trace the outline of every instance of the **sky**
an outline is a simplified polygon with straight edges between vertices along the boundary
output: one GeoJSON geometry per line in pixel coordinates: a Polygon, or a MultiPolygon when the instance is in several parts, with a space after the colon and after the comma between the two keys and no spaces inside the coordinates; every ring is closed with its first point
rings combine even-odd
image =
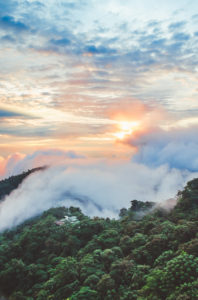
{"type": "Polygon", "coordinates": [[[71,150],[93,157],[129,157],[137,152],[137,146],[132,144],[134,131],[141,132],[141,136],[146,134],[149,129],[167,131],[189,129],[198,125],[197,79],[198,15],[198,5],[196,0],[165,1],[153,0],[104,0],[63,0],[36,1],[32,0],[0,0],[0,151],[0,156],[5,158],[14,153],[23,153],[28,154],[38,150],[54,148],[67,151],[71,150]]]}
{"type": "Polygon", "coordinates": [[[0,204],[0,231],[20,223],[28,218],[40,214],[44,210],[61,204],[80,206],[87,215],[117,216],[120,208],[128,207],[132,199],[161,202],[174,198],[178,190],[183,188],[187,181],[198,176],[198,39],[198,0],[124,0],[37,0],[0,0],[0,179],[18,174],[28,169],[41,166],[48,166],[47,170],[32,175],[15,191],[0,204]]]}

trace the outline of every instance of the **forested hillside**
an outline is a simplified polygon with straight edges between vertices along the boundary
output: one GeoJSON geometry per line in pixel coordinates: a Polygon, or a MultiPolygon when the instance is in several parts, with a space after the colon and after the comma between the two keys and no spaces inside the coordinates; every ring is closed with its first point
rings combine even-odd
{"type": "Polygon", "coordinates": [[[79,208],[72,207],[68,208],[53,208],[43,213],[43,215],[31,220],[12,230],[4,232],[0,237],[0,291],[7,299],[14,300],[69,300],[105,300],[109,299],[136,300],[158,300],[162,299],[173,300],[198,300],[198,294],[198,178],[188,183],[184,190],[178,193],[178,202],[174,209],[169,212],[161,208],[157,208],[152,202],[144,203],[136,200],[132,201],[129,209],[122,209],[118,220],[105,219],[96,217],[90,218],[84,215],[79,208]]]}
{"type": "Polygon", "coordinates": [[[10,194],[14,189],[18,188],[18,187],[26,177],[35,172],[42,170],[43,170],[47,167],[38,167],[40,168],[36,168],[26,171],[28,172],[24,172],[21,174],[13,176],[10,177],[0,181],[0,201],[6,196],[10,194]]]}

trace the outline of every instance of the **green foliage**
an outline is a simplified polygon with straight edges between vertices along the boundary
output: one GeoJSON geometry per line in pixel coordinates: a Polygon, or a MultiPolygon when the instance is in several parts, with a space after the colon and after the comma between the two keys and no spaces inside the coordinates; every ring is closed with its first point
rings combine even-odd
{"type": "MultiPolygon", "coordinates": [[[[13,230],[7,231],[0,235],[0,293],[10,300],[76,300],[80,299],[109,300],[198,300],[198,236],[197,232],[198,220],[198,179],[188,183],[184,191],[179,193],[179,201],[175,208],[169,213],[162,210],[152,210],[154,204],[133,200],[129,209],[122,209],[120,213],[120,219],[114,220],[99,218],[90,218],[84,215],[79,208],[72,207],[68,208],[63,207],[50,209],[41,216],[27,221],[13,230]],[[63,226],[57,226],[56,221],[61,219],[66,215],[70,217],[75,216],[79,222],[74,223],[67,221],[63,226]]],[[[12,180],[20,181],[19,177],[12,180]]]]}
{"type": "Polygon", "coordinates": [[[159,297],[159,299],[165,299],[168,295],[171,300],[171,294],[176,292],[176,290],[181,290],[181,286],[185,285],[186,286],[190,286],[190,283],[194,282],[197,278],[198,274],[198,259],[193,256],[183,252],[183,253],[168,261],[165,266],[161,269],[155,269],[147,276],[147,280],[146,284],[142,289],[143,295],[149,298],[147,299],[152,299],[152,297],[159,297]]]}
{"type": "Polygon", "coordinates": [[[107,296],[109,291],[113,290],[113,293],[111,294],[114,294],[115,282],[111,277],[109,274],[104,274],[100,280],[97,285],[97,290],[101,299],[104,299],[105,296],[107,296]]]}
{"type": "Polygon", "coordinates": [[[174,254],[175,253],[171,250],[166,250],[168,251],[164,251],[155,261],[154,266],[164,266],[166,262],[173,258],[174,254]]]}
{"type": "Polygon", "coordinates": [[[21,184],[24,179],[31,174],[35,172],[44,170],[47,167],[39,167],[41,168],[36,168],[26,171],[28,172],[22,172],[24,173],[14,176],[12,176],[6,179],[0,181],[0,201],[6,196],[8,195],[21,184]]]}
{"type": "Polygon", "coordinates": [[[111,278],[115,280],[116,285],[128,285],[131,283],[131,279],[134,272],[135,267],[134,265],[134,261],[125,259],[119,259],[121,260],[116,260],[115,262],[111,264],[110,274],[111,278]]]}
{"type": "Polygon", "coordinates": [[[98,276],[94,274],[93,274],[89,276],[85,279],[84,284],[86,285],[84,286],[89,286],[90,288],[94,290],[100,279],[99,276],[98,276]]]}
{"type": "Polygon", "coordinates": [[[190,254],[197,256],[198,252],[198,238],[197,238],[190,240],[190,241],[183,244],[181,244],[179,248],[184,251],[190,254]]]}
{"type": "Polygon", "coordinates": [[[102,249],[109,248],[113,247],[114,246],[118,245],[119,241],[120,238],[118,233],[117,230],[113,229],[108,229],[106,230],[105,230],[102,234],[98,236],[97,240],[99,244],[102,248],[102,249]]]}
{"type": "Polygon", "coordinates": [[[145,211],[149,210],[153,208],[155,204],[154,202],[147,202],[149,201],[144,202],[136,200],[132,200],[131,203],[131,205],[130,210],[134,211],[138,212],[136,211],[142,212],[140,211],[145,211]]]}
{"type": "Polygon", "coordinates": [[[82,287],[78,292],[74,293],[70,299],[73,300],[78,300],[82,299],[83,300],[87,299],[92,300],[96,300],[97,296],[97,292],[94,290],[90,289],[90,287],[84,286],[86,287],[82,287]]]}

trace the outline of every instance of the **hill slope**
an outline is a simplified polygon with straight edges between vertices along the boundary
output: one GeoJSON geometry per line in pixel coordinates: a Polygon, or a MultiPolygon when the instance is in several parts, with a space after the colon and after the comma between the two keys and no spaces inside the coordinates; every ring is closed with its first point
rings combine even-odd
{"type": "Polygon", "coordinates": [[[163,299],[172,300],[198,300],[198,236],[197,231],[198,217],[198,178],[188,183],[184,191],[179,192],[179,201],[175,208],[170,212],[160,209],[154,209],[153,203],[145,203],[136,200],[132,201],[129,209],[121,209],[120,220],[114,220],[99,218],[90,218],[84,215],[79,208],[53,208],[43,213],[43,215],[1,235],[0,236],[0,290],[9,300],[34,300],[63,300],[68,299],[72,300],[87,299],[102,300],[113,299],[117,300],[121,299],[126,300],[134,299],[157,300],[163,299]],[[139,217],[149,211],[144,217],[139,217]],[[68,217],[62,220],[64,216],[68,217]]]}
{"type": "Polygon", "coordinates": [[[18,187],[23,181],[26,177],[35,172],[42,170],[43,170],[47,167],[38,167],[40,168],[36,168],[26,171],[28,172],[24,172],[21,174],[13,176],[10,177],[0,181],[0,201],[6,196],[10,194],[13,190],[18,188],[18,187]]]}

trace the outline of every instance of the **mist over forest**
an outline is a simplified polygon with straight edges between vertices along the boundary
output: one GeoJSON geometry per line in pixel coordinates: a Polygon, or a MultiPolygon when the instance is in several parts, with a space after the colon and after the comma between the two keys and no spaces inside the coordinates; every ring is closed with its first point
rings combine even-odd
{"type": "Polygon", "coordinates": [[[0,299],[7,300],[198,300],[198,236],[197,232],[198,218],[198,70],[198,0],[140,0],[0,0],[0,299]]]}

